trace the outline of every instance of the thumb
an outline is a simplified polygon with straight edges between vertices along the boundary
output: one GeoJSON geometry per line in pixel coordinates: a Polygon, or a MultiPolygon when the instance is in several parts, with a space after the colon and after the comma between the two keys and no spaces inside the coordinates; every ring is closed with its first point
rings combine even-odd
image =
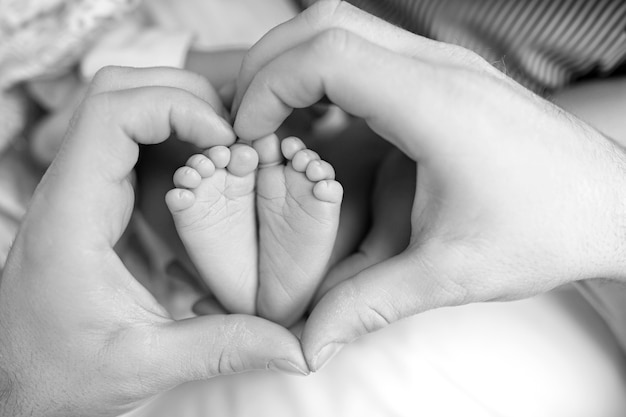
{"type": "Polygon", "coordinates": [[[420,254],[410,248],[401,254],[364,270],[348,280],[343,282],[328,292],[314,308],[306,323],[302,338],[302,347],[310,369],[314,372],[318,370],[346,344],[361,336],[375,331],[401,319],[433,308],[461,303],[456,296],[460,292],[446,287],[438,280],[437,269],[420,254]]]}
{"type": "MultiPolygon", "coordinates": [[[[152,375],[160,375],[152,389],[158,392],[186,382],[211,378],[220,375],[232,374],[246,371],[272,369],[293,374],[306,375],[309,371],[303,356],[299,340],[288,330],[272,322],[256,317],[244,315],[211,315],[162,324],[152,329],[147,343],[143,334],[144,344],[148,352],[143,354],[144,368],[143,382],[152,375]]],[[[137,346],[135,341],[131,346],[137,346]]]]}

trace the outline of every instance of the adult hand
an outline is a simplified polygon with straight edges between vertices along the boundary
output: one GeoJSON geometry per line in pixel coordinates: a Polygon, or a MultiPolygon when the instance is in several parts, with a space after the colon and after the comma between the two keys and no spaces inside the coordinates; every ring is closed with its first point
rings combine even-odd
{"type": "Polygon", "coordinates": [[[306,369],[299,342],[289,331],[262,319],[248,316],[209,316],[174,322],[156,301],[129,273],[113,249],[126,227],[133,209],[134,192],[128,178],[138,158],[139,144],[151,144],[165,141],[174,130],[179,138],[201,147],[232,144],[235,139],[232,129],[218,114],[223,111],[214,91],[201,77],[183,71],[160,68],[144,70],[114,68],[101,71],[96,77],[72,124],[62,148],[38,188],[11,251],[3,273],[0,290],[0,414],[4,416],[95,416],[118,415],[156,394],[183,382],[252,369],[306,369]]]}
{"type": "Polygon", "coordinates": [[[600,277],[624,279],[626,160],[623,150],[584,123],[518,85],[470,51],[419,37],[375,18],[341,1],[322,1],[269,33],[250,51],[242,66],[235,103],[235,133],[249,141],[273,132],[293,108],[307,107],[325,96],[349,113],[365,119],[370,127],[418,162],[416,195],[412,211],[412,237],[407,251],[360,273],[329,291],[316,305],[303,330],[303,349],[311,370],[317,370],[343,344],[397,320],[433,308],[489,300],[509,300],[531,296],[570,281],[600,277]]]}

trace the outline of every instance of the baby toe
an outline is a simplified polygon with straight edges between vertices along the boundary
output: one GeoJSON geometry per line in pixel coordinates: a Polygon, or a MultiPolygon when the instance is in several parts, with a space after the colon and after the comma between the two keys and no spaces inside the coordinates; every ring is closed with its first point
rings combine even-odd
{"type": "Polygon", "coordinates": [[[335,172],[333,167],[328,162],[321,160],[312,160],[306,168],[306,177],[311,181],[316,182],[324,180],[335,180],[335,172]]]}
{"type": "Polygon", "coordinates": [[[173,181],[175,186],[179,188],[189,188],[189,189],[198,187],[200,185],[202,178],[198,172],[194,169],[188,166],[184,166],[176,170],[173,177],[173,181]]]}
{"type": "Polygon", "coordinates": [[[226,168],[230,161],[231,157],[231,151],[228,147],[219,145],[221,146],[216,146],[209,149],[204,152],[204,155],[208,157],[212,162],[217,169],[221,169],[226,168]]]}
{"type": "Polygon", "coordinates": [[[305,172],[308,166],[312,161],[320,159],[319,155],[315,152],[309,149],[305,149],[300,151],[299,151],[293,156],[292,163],[293,168],[298,172],[305,172]]]}
{"type": "Polygon", "coordinates": [[[259,157],[256,151],[251,146],[240,144],[231,145],[231,157],[227,168],[230,173],[236,176],[242,177],[247,175],[254,171],[258,167],[259,157]]]}
{"type": "Polygon", "coordinates": [[[186,189],[180,189],[176,188],[178,189],[173,189],[168,192],[165,197],[166,204],[169,210],[173,213],[183,210],[187,209],[193,205],[195,201],[195,195],[190,191],[186,189]]]}
{"type": "Polygon", "coordinates": [[[313,188],[313,195],[319,200],[331,203],[341,203],[343,196],[343,188],[339,182],[332,180],[324,180],[317,183],[313,188]]]}
{"type": "Polygon", "coordinates": [[[197,171],[202,178],[206,178],[212,176],[215,172],[216,168],[213,162],[203,154],[197,154],[190,157],[185,165],[197,171]]]}
{"type": "Polygon", "coordinates": [[[306,149],[306,146],[302,140],[296,137],[290,137],[283,139],[281,143],[280,142],[281,151],[284,157],[289,160],[292,160],[295,154],[300,151],[306,149]]]}
{"type": "Polygon", "coordinates": [[[263,166],[276,165],[282,163],[283,159],[283,156],[281,152],[281,144],[279,139],[274,133],[263,138],[254,141],[252,145],[254,150],[257,152],[259,160],[259,164],[263,166]]]}

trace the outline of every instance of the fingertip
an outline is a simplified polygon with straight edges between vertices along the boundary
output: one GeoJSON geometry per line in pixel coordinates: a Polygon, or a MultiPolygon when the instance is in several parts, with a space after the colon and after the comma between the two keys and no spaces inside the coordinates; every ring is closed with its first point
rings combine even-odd
{"type": "Polygon", "coordinates": [[[292,375],[301,376],[306,376],[310,374],[310,371],[307,365],[302,366],[285,359],[272,359],[268,364],[267,369],[274,370],[292,375]]]}
{"type": "Polygon", "coordinates": [[[218,116],[217,119],[218,120],[215,133],[216,137],[210,139],[217,139],[216,141],[212,141],[209,145],[219,145],[230,146],[236,142],[237,137],[231,124],[223,118],[218,116]]]}
{"type": "Polygon", "coordinates": [[[273,96],[266,97],[263,92],[248,90],[242,98],[240,104],[234,117],[234,131],[239,138],[252,141],[260,137],[266,136],[276,131],[292,112],[293,108],[288,106],[277,97],[273,96]],[[257,100],[262,100],[264,104],[260,109],[257,100]]]}
{"type": "Polygon", "coordinates": [[[175,322],[163,323],[153,330],[154,338],[158,337],[159,345],[150,350],[150,354],[140,359],[146,362],[147,369],[153,369],[163,375],[169,375],[170,382],[179,383],[256,370],[268,370],[272,369],[293,374],[305,375],[310,372],[302,352],[299,341],[290,331],[279,325],[255,316],[232,314],[230,315],[208,315],[175,322]],[[171,361],[172,355],[176,355],[177,361],[171,361]]]}
{"type": "Polygon", "coordinates": [[[311,372],[316,372],[320,370],[338,354],[344,345],[343,343],[331,342],[320,349],[313,357],[312,361],[308,363],[311,372]]]}
{"type": "Polygon", "coordinates": [[[429,280],[415,264],[408,259],[413,255],[405,253],[365,269],[330,289],[315,306],[308,319],[302,337],[302,349],[312,371],[319,370],[333,355],[331,346],[347,344],[364,335],[380,329],[400,319],[440,305],[430,299],[434,295],[429,287],[429,280]]]}

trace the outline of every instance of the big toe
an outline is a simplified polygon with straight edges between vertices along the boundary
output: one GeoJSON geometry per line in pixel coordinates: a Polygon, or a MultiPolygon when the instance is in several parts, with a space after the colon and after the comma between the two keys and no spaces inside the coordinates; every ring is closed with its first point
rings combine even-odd
{"type": "Polygon", "coordinates": [[[259,164],[262,166],[270,166],[279,164],[283,162],[283,156],[281,152],[281,144],[279,139],[274,133],[263,138],[254,141],[252,145],[254,149],[257,153],[259,158],[259,164]]]}
{"type": "Polygon", "coordinates": [[[231,156],[227,168],[230,173],[239,177],[243,177],[253,172],[258,167],[259,157],[256,151],[250,146],[242,144],[236,144],[230,147],[231,156]]]}

